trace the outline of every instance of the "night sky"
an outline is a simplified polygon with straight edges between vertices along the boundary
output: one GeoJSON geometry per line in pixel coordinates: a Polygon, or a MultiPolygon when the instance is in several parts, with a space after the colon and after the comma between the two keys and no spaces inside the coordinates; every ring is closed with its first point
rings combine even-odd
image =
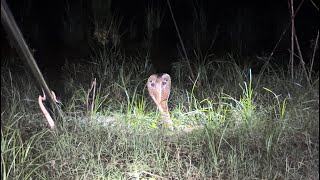
{"type": "MultiPolygon", "coordinates": [[[[167,1],[163,0],[121,0],[111,1],[69,0],[54,0],[50,1],[36,0],[10,0],[8,4],[30,48],[36,50],[34,55],[42,71],[53,74],[59,74],[65,58],[75,61],[88,57],[92,51],[92,47],[98,49],[102,46],[95,37],[97,22],[107,25],[111,22],[112,16],[119,25],[117,30],[120,35],[120,43],[111,42],[110,37],[106,46],[117,46],[124,52],[128,54],[145,49],[144,45],[148,36],[147,21],[147,8],[151,7],[161,13],[162,20],[160,26],[152,30],[151,44],[149,49],[152,61],[159,71],[171,71],[162,65],[176,60],[178,55],[179,40],[168,8],[167,1]]],[[[290,14],[287,0],[270,0],[266,1],[248,0],[237,1],[227,0],[220,1],[212,0],[197,1],[193,0],[177,1],[170,0],[173,13],[189,56],[192,60],[192,50],[199,47],[203,51],[209,52],[217,57],[224,56],[228,53],[235,54],[245,57],[259,55],[269,55],[284,31],[289,27],[275,52],[275,57],[289,56],[290,40],[290,14]],[[195,43],[195,36],[199,41],[195,43]]],[[[295,19],[296,32],[303,53],[310,54],[312,45],[319,30],[320,13],[318,9],[320,4],[318,0],[306,0],[301,5],[295,19]]],[[[6,34],[1,26],[2,42],[2,57],[10,56],[13,50],[8,42],[6,34]]],[[[302,0],[295,0],[294,5],[296,10],[302,0]]]]}

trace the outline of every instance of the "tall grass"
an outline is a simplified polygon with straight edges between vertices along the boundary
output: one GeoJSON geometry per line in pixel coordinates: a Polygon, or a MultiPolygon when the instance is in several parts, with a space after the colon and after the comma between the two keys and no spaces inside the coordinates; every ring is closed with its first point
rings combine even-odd
{"type": "Polygon", "coordinates": [[[9,65],[0,68],[2,76],[1,83],[1,161],[2,179],[151,179],[319,179],[319,114],[318,77],[314,77],[312,89],[299,82],[291,82],[285,72],[270,71],[263,75],[252,73],[249,69],[243,70],[236,64],[233,58],[210,59],[205,63],[195,64],[197,77],[192,84],[185,74],[187,69],[182,67],[184,62],[174,64],[172,76],[172,93],[169,100],[170,113],[176,129],[171,133],[160,125],[159,115],[154,104],[147,94],[145,88],[146,78],[152,73],[149,62],[140,63],[119,53],[103,52],[93,56],[90,64],[66,64],[64,68],[66,88],[70,95],[64,103],[63,108],[66,114],[64,123],[58,123],[57,131],[50,131],[37,105],[36,99],[39,93],[34,87],[32,79],[24,74],[28,73],[11,69],[9,65]],[[95,108],[92,114],[86,112],[86,99],[93,78],[97,78],[96,98],[89,101],[95,103],[95,108]],[[263,78],[256,84],[258,77],[263,78]]]}

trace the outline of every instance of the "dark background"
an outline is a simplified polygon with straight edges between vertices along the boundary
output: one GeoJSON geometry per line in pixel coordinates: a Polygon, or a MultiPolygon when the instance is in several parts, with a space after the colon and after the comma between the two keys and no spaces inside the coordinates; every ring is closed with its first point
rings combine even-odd
{"type": "MultiPolygon", "coordinates": [[[[70,61],[77,62],[81,59],[85,59],[89,57],[93,50],[116,47],[128,55],[133,55],[138,51],[150,52],[150,57],[157,72],[170,72],[171,68],[167,64],[177,60],[179,53],[179,40],[168,8],[167,1],[163,0],[62,0],[11,0],[7,2],[30,48],[35,50],[34,55],[42,71],[49,76],[56,77],[60,76],[62,66],[66,58],[70,61]],[[161,10],[163,17],[160,27],[153,28],[150,32],[147,28],[147,7],[152,7],[156,10],[161,10]],[[111,26],[116,27],[119,41],[114,41],[110,34],[103,43],[96,37],[97,25],[106,31],[111,26]]],[[[237,55],[241,57],[268,56],[273,49],[285,30],[288,28],[274,54],[276,61],[285,67],[288,65],[290,44],[290,13],[287,0],[225,0],[221,1],[213,0],[198,1],[194,0],[170,0],[172,9],[190,59],[194,57],[193,48],[204,54],[208,53],[216,57],[223,57],[229,54],[237,55]]],[[[319,25],[320,13],[312,2],[319,8],[319,0],[305,0],[300,7],[295,19],[296,31],[302,51],[305,56],[305,62],[309,63],[319,25]]],[[[5,32],[1,26],[2,49],[2,61],[15,54],[15,50],[8,40],[5,32]]],[[[294,0],[295,9],[303,1],[294,0]]],[[[316,62],[317,72],[319,60],[317,56],[316,62]]]]}

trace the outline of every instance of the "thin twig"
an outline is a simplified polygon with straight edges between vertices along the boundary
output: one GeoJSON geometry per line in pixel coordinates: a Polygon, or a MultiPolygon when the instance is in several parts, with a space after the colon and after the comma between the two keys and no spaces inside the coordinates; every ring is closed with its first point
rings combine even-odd
{"type": "Polygon", "coordinates": [[[90,115],[92,115],[94,107],[95,96],[96,86],[96,77],[92,83],[91,82],[91,87],[88,92],[87,95],[86,101],[87,113],[89,113],[89,101],[90,93],[93,89],[93,95],[91,104],[91,108],[90,115]]]}
{"type": "Polygon", "coordinates": [[[91,115],[93,112],[95,103],[93,102],[95,102],[95,98],[96,86],[96,78],[95,78],[92,84],[93,88],[93,94],[91,108],[91,115]]]}
{"type": "MultiPolygon", "coordinates": [[[[266,62],[261,69],[260,74],[259,72],[258,78],[255,89],[257,88],[259,83],[260,83],[261,78],[266,68],[269,64],[270,61],[273,56],[275,51],[283,38],[290,26],[292,22],[290,21],[285,28],[285,29],[281,35],[278,41],[274,47],[268,58],[266,62]]],[[[299,4],[299,5],[294,15],[294,17],[296,16],[298,12],[304,1],[304,0],[299,4]]]]}
{"type": "Polygon", "coordinates": [[[177,24],[175,20],[174,15],[172,11],[172,10],[169,0],[167,0],[167,2],[171,16],[174,23],[175,28],[177,32],[178,37],[183,51],[185,58],[187,62],[190,73],[192,79],[196,78],[195,77],[192,70],[189,58],[188,58],[185,47],[184,48],[184,44],[180,35],[180,34],[177,24]]]}
{"type": "Polygon", "coordinates": [[[290,0],[290,4],[291,20],[291,50],[290,57],[291,73],[291,77],[293,81],[294,78],[293,70],[294,66],[294,36],[295,32],[294,19],[294,15],[293,0],[290,0]]]}
{"type": "Polygon", "coordinates": [[[301,52],[300,47],[297,36],[295,33],[295,40],[297,48],[299,54],[299,58],[303,69],[303,72],[305,75],[306,76],[309,87],[311,87],[310,80],[309,80],[305,66],[305,61],[304,63],[303,57],[301,52]]]}
{"type": "Polygon", "coordinates": [[[312,57],[311,62],[309,73],[309,79],[311,79],[312,72],[314,60],[316,51],[318,47],[319,32],[318,30],[317,35],[314,47],[313,49],[313,53],[312,57]]]}

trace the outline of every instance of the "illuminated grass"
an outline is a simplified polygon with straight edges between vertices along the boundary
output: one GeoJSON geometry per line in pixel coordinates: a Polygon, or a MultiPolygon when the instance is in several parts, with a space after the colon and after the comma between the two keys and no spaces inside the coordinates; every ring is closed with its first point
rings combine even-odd
{"type": "MultiPolygon", "coordinates": [[[[108,56],[102,59],[92,57],[94,62],[87,65],[69,65],[64,68],[66,75],[66,89],[71,95],[64,104],[63,109],[67,116],[62,122],[57,122],[58,126],[56,131],[50,131],[37,105],[36,99],[39,93],[34,88],[32,80],[7,71],[2,66],[1,90],[2,94],[1,113],[2,124],[1,131],[1,161],[2,179],[127,179],[132,178],[159,179],[163,178],[196,179],[317,179],[319,175],[318,167],[319,159],[319,112],[318,79],[314,80],[313,90],[303,86],[296,86],[301,82],[289,83],[286,76],[280,76],[275,72],[270,72],[262,78],[261,83],[256,87],[257,74],[253,74],[247,69],[242,71],[232,60],[226,59],[222,62],[203,64],[199,65],[197,82],[190,81],[184,71],[172,74],[172,93],[169,100],[170,113],[177,129],[171,132],[161,126],[158,113],[154,104],[147,94],[145,88],[146,79],[152,72],[148,61],[140,64],[133,61],[108,60],[108,56]],[[87,113],[87,96],[93,78],[97,78],[95,99],[89,98],[89,102],[95,104],[93,112],[87,113]]],[[[174,69],[181,69],[180,64],[176,63],[174,69]]],[[[119,56],[110,56],[119,60],[119,56]]]]}

